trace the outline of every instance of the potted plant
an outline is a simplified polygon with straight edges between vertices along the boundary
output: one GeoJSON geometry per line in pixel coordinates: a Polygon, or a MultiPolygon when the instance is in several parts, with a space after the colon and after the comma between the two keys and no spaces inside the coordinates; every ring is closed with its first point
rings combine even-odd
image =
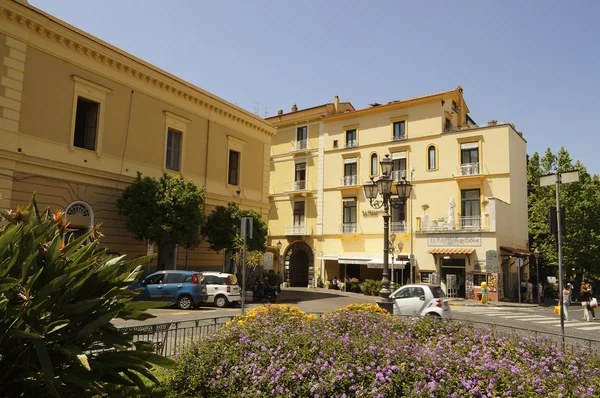
{"type": "Polygon", "coordinates": [[[325,289],[332,289],[331,282],[329,281],[325,281],[324,285],[325,289]]]}
{"type": "Polygon", "coordinates": [[[365,295],[372,295],[374,289],[375,283],[375,281],[371,279],[367,279],[362,283],[360,284],[360,288],[365,295]]]}
{"type": "Polygon", "coordinates": [[[359,284],[359,280],[356,278],[352,278],[348,281],[349,285],[349,289],[351,292],[360,293],[361,291],[359,284]]]}
{"type": "Polygon", "coordinates": [[[378,296],[380,291],[382,288],[382,282],[381,280],[378,280],[374,281],[374,287],[372,293],[373,296],[378,296]]]}
{"type": "Polygon", "coordinates": [[[338,286],[340,291],[345,291],[344,288],[345,287],[345,283],[343,282],[338,282],[338,286]]]}
{"type": "Polygon", "coordinates": [[[422,204],[421,207],[423,211],[423,215],[421,217],[422,228],[423,230],[427,230],[428,226],[428,217],[426,213],[426,211],[431,207],[427,204],[422,204]]]}
{"type": "Polygon", "coordinates": [[[323,288],[323,280],[321,276],[322,275],[318,275],[317,280],[317,287],[319,288],[323,288]]]}

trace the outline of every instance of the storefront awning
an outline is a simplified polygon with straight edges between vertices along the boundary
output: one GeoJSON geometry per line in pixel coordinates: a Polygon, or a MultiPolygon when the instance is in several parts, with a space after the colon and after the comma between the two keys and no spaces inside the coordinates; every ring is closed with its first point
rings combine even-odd
{"type": "Polygon", "coordinates": [[[341,264],[353,264],[364,265],[369,264],[367,263],[373,259],[370,257],[353,257],[341,256],[339,257],[338,258],[338,262],[341,264]]]}
{"type": "Polygon", "coordinates": [[[465,254],[469,255],[473,253],[475,249],[474,248],[454,247],[447,247],[445,248],[441,247],[439,248],[433,248],[428,251],[429,254],[441,254],[446,255],[461,254],[465,254]]]}
{"type": "Polygon", "coordinates": [[[505,247],[501,246],[500,248],[501,250],[511,254],[512,255],[520,257],[526,257],[534,255],[534,253],[527,250],[515,248],[505,247]]]}
{"type": "Polygon", "coordinates": [[[323,255],[321,256],[317,256],[316,259],[319,260],[331,260],[336,261],[338,260],[338,256],[336,255],[323,255]]]}

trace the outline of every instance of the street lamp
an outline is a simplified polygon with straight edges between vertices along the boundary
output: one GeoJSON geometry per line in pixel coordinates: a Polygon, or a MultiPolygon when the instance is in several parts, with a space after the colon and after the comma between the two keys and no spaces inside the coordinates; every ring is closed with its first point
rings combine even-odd
{"type": "MultiPolygon", "coordinates": [[[[402,264],[401,271],[401,285],[402,287],[404,283],[404,279],[403,275],[405,266],[406,265],[402,264]]],[[[398,243],[399,255],[401,255],[403,249],[404,243],[401,241],[398,243]]]]}
{"type": "Polygon", "coordinates": [[[389,206],[396,208],[404,205],[411,192],[412,186],[410,182],[403,179],[397,182],[394,186],[391,174],[393,167],[393,163],[388,154],[384,157],[380,162],[382,174],[376,181],[372,178],[364,184],[364,188],[365,196],[373,208],[378,209],[383,207],[384,211],[383,218],[384,222],[382,287],[379,293],[381,298],[379,306],[392,313],[392,302],[389,297],[390,293],[389,286],[389,217],[389,206]],[[379,193],[382,199],[377,199],[379,193]]]}
{"type": "MultiPolygon", "coordinates": [[[[536,283],[536,292],[538,289],[538,284],[540,283],[539,266],[539,261],[540,253],[538,249],[536,248],[534,252],[534,256],[536,261],[536,275],[538,283],[537,285],[536,283]]],[[[538,292],[538,304],[541,304],[541,297],[538,292]]]]}
{"type": "Polygon", "coordinates": [[[281,263],[280,250],[281,252],[282,245],[281,241],[278,241],[277,245],[278,255],[278,268],[279,272],[282,272],[281,263]]]}
{"type": "Polygon", "coordinates": [[[391,275],[390,290],[393,292],[395,289],[395,285],[394,281],[395,277],[394,267],[395,247],[395,242],[396,236],[393,232],[390,236],[389,245],[389,249],[391,253],[392,258],[391,269],[391,275]]]}

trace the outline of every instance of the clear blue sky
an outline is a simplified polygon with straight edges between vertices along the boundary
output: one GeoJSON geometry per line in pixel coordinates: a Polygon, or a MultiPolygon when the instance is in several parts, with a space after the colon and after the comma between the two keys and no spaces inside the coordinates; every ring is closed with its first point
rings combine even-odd
{"type": "Polygon", "coordinates": [[[495,119],[514,123],[528,141],[528,154],[550,148],[555,151],[564,146],[593,173],[600,173],[600,157],[596,154],[600,138],[600,78],[600,0],[565,1],[545,0],[455,1],[259,0],[170,0],[30,0],[31,4],[92,34],[252,112],[259,102],[260,116],[276,114],[278,108],[288,112],[295,102],[300,109],[332,101],[335,94],[359,107],[443,91],[462,86],[473,119],[480,124],[495,119]]]}

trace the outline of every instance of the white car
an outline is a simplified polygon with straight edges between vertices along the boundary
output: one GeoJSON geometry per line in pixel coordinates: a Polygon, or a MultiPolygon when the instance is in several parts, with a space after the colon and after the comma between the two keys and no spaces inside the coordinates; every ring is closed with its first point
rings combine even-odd
{"type": "Polygon", "coordinates": [[[217,307],[222,308],[230,304],[241,301],[240,288],[237,283],[237,279],[235,275],[221,272],[212,272],[202,271],[203,278],[202,282],[206,287],[208,297],[207,302],[213,302],[217,307]]]}
{"type": "Polygon", "coordinates": [[[435,316],[445,318],[451,317],[451,311],[446,297],[440,286],[431,284],[412,284],[403,286],[392,293],[390,297],[393,301],[393,315],[414,316],[412,315],[427,316],[435,316]]]}

